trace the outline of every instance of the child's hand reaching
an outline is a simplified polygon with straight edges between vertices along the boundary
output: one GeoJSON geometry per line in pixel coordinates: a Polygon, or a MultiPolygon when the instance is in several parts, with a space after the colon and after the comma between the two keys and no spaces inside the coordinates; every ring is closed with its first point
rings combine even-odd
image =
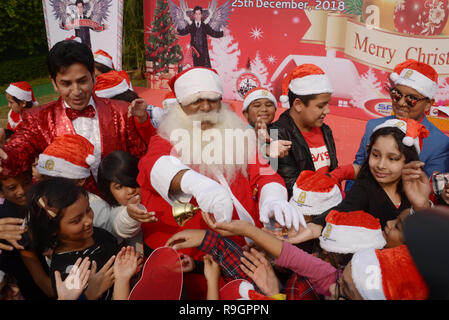
{"type": "Polygon", "coordinates": [[[192,248],[200,246],[204,238],[206,231],[201,229],[187,229],[173,235],[170,239],[169,238],[164,246],[170,246],[175,250],[179,250],[187,248],[192,248]]]}
{"type": "Polygon", "coordinates": [[[88,283],[88,287],[85,293],[86,297],[90,300],[96,300],[100,298],[102,294],[108,290],[112,286],[114,282],[114,272],[113,265],[115,257],[116,256],[112,256],[99,272],[97,272],[97,266],[95,261],[92,262],[92,266],[91,273],[88,283]]]}
{"type": "Polygon", "coordinates": [[[137,194],[128,201],[127,206],[127,212],[129,216],[130,217],[135,220],[142,223],[155,222],[159,220],[155,217],[155,212],[148,212],[146,209],[140,202],[141,199],[140,194],[137,194]]]}
{"type": "Polygon", "coordinates": [[[86,257],[82,260],[81,256],[73,266],[69,274],[63,282],[59,271],[55,271],[55,277],[58,300],[77,300],[83,291],[87,284],[89,279],[90,272],[89,268],[90,264],[90,261],[88,257],[86,257]]]}
{"type": "Polygon", "coordinates": [[[207,254],[204,257],[204,274],[207,281],[207,300],[219,300],[219,281],[221,273],[221,269],[219,263],[215,262],[211,255],[207,254]]]}
{"type": "Polygon", "coordinates": [[[240,265],[241,269],[250,277],[263,293],[267,296],[272,296],[280,292],[278,280],[270,263],[263,254],[258,251],[254,249],[251,249],[250,252],[244,250],[244,257],[241,257],[242,265],[240,265]]]}
{"type": "Polygon", "coordinates": [[[113,270],[115,279],[115,281],[127,281],[129,282],[132,277],[136,272],[139,258],[140,254],[134,250],[134,248],[130,246],[126,247],[123,247],[117,255],[115,262],[113,266],[113,270]]]}

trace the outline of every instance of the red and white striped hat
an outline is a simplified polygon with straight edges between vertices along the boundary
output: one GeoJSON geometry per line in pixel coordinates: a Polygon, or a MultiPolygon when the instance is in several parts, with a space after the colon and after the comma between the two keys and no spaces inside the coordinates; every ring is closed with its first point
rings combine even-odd
{"type": "Polygon", "coordinates": [[[419,154],[422,148],[423,139],[429,136],[429,132],[425,126],[418,122],[412,119],[406,118],[395,119],[389,119],[374,128],[373,132],[386,127],[395,127],[399,129],[406,134],[402,141],[403,144],[409,147],[414,146],[418,153],[419,154]]]}
{"type": "Polygon", "coordinates": [[[379,219],[374,218],[372,215],[363,211],[341,212],[332,209],[326,218],[326,226],[323,230],[319,239],[321,248],[329,252],[340,253],[344,254],[353,253],[363,249],[372,248],[381,249],[386,245],[379,219]]]}
{"type": "Polygon", "coordinates": [[[355,286],[362,297],[366,300],[424,300],[428,298],[429,293],[429,289],[418,270],[414,262],[406,245],[402,245],[397,247],[389,249],[376,249],[372,248],[359,251],[355,253],[351,261],[352,276],[355,286]]]}
{"type": "Polygon", "coordinates": [[[266,98],[273,102],[275,109],[277,106],[277,101],[274,95],[268,90],[264,88],[259,87],[255,88],[254,88],[247,92],[244,98],[242,112],[247,110],[250,104],[254,101],[258,99],[266,98]]]}
{"type": "Polygon", "coordinates": [[[318,215],[339,204],[342,200],[341,192],[336,179],[328,175],[322,173],[309,170],[303,170],[297,179],[293,187],[293,193],[290,202],[302,215],[318,215]]]}
{"type": "Polygon", "coordinates": [[[94,54],[94,58],[95,62],[97,62],[106,66],[112,69],[114,69],[113,58],[106,52],[102,50],[97,50],[94,54]]]}
{"type": "Polygon", "coordinates": [[[409,59],[395,66],[394,72],[390,74],[390,80],[396,85],[402,85],[407,86],[414,89],[426,97],[432,99],[435,97],[436,92],[438,85],[438,74],[435,69],[428,64],[411,59],[409,59]]]}
{"type": "Polygon", "coordinates": [[[94,90],[96,95],[100,97],[106,98],[110,98],[122,93],[126,92],[128,90],[132,90],[130,85],[130,81],[126,71],[117,71],[113,70],[111,71],[97,76],[95,85],[94,90]]]}
{"type": "Polygon", "coordinates": [[[90,175],[90,166],[95,162],[94,147],[87,139],[82,136],[74,134],[68,134],[56,137],[54,141],[40,154],[38,159],[37,170],[40,174],[55,177],[63,177],[71,179],[79,179],[88,178],[90,175]]]}
{"type": "Polygon", "coordinates": [[[170,87],[175,94],[179,103],[184,106],[188,105],[200,99],[208,99],[213,100],[220,99],[223,94],[222,82],[217,72],[213,69],[202,67],[192,67],[181,72],[170,79],[169,84],[170,87]]]}
{"type": "Polygon", "coordinates": [[[290,90],[295,94],[301,96],[314,94],[329,93],[333,93],[333,88],[329,78],[321,68],[313,64],[303,64],[294,68],[282,81],[282,94],[279,99],[284,108],[290,108],[288,96],[288,91],[290,90]]]}
{"type": "Polygon", "coordinates": [[[6,93],[10,94],[10,95],[15,97],[20,100],[28,101],[32,101],[34,106],[38,105],[38,103],[35,98],[32,88],[30,84],[24,81],[21,82],[11,83],[6,90],[6,93]]]}

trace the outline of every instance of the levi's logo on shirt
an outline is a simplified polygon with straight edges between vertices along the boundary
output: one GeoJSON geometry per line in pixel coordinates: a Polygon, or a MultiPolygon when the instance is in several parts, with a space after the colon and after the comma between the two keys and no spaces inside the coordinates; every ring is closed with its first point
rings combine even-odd
{"type": "Polygon", "coordinates": [[[310,150],[314,164],[315,170],[317,170],[323,167],[331,166],[330,165],[330,159],[328,151],[325,145],[323,145],[323,146],[315,148],[310,148],[310,150]]]}

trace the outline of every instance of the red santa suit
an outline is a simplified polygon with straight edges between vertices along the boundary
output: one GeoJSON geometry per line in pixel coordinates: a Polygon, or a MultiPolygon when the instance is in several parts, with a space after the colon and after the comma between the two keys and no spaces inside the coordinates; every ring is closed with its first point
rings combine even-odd
{"type": "MultiPolygon", "coordinates": [[[[106,99],[93,96],[91,100],[95,107],[95,115],[92,121],[88,126],[84,123],[75,128],[75,122],[81,118],[71,121],[68,117],[66,111],[67,106],[61,98],[45,105],[27,110],[22,115],[23,121],[14,134],[6,144],[3,149],[9,157],[2,161],[3,175],[15,176],[30,169],[35,159],[48,145],[52,143],[55,137],[66,134],[79,134],[84,136],[96,147],[96,161],[98,165],[100,160],[111,152],[117,150],[126,151],[140,158],[145,152],[147,147],[144,141],[155,132],[149,119],[141,126],[134,117],[128,118],[128,103],[121,101],[106,99]],[[85,136],[86,132],[90,133],[95,132],[89,137],[85,136]],[[139,126],[143,127],[138,131],[139,126]],[[143,137],[140,135],[148,135],[143,137]]],[[[92,176],[86,182],[86,187],[89,191],[99,194],[92,176]]]]}
{"type": "MultiPolygon", "coordinates": [[[[155,211],[158,222],[141,224],[145,243],[153,249],[163,246],[172,235],[184,229],[208,229],[207,225],[203,220],[199,212],[182,227],[177,224],[172,213],[172,205],[174,201],[170,199],[169,192],[170,184],[174,176],[180,171],[191,168],[181,163],[179,159],[172,155],[173,146],[170,142],[158,135],[151,137],[150,143],[151,147],[139,163],[139,175],[137,180],[142,189],[142,203],[149,211],[155,211]]],[[[233,194],[244,207],[251,217],[256,226],[262,227],[259,217],[259,192],[266,185],[270,183],[276,183],[286,188],[283,179],[267,164],[262,164],[258,161],[253,164],[248,164],[247,178],[240,171],[229,186],[233,194]]],[[[202,254],[194,248],[184,251],[196,259],[200,258],[202,254]]],[[[235,237],[234,240],[241,245],[246,245],[245,240],[241,237],[235,237]]],[[[234,206],[232,219],[240,219],[239,214],[234,206]]],[[[189,202],[196,206],[199,206],[193,196],[189,202]]]]}

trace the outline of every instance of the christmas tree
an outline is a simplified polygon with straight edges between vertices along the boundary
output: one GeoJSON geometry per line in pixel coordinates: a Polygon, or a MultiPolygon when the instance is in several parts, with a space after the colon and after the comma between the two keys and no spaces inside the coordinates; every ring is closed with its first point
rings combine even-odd
{"type": "Polygon", "coordinates": [[[147,40],[147,60],[153,62],[153,69],[155,74],[168,72],[169,64],[178,65],[183,58],[182,49],[178,42],[175,32],[175,28],[171,17],[167,0],[157,0],[154,17],[151,26],[150,34],[147,40]]]}
{"type": "Polygon", "coordinates": [[[226,99],[231,99],[235,98],[235,81],[236,73],[239,61],[240,51],[238,48],[238,44],[230,33],[228,29],[224,28],[224,36],[220,38],[211,38],[211,49],[210,53],[211,65],[218,73],[222,80],[224,92],[222,96],[226,99]]]}
{"type": "Polygon", "coordinates": [[[357,15],[362,16],[362,12],[363,0],[345,0],[345,10],[344,12],[348,14],[353,14],[357,15]]]}
{"type": "Polygon", "coordinates": [[[350,102],[354,107],[365,108],[365,102],[370,100],[380,98],[384,96],[380,93],[382,88],[380,81],[379,82],[372,68],[369,68],[367,72],[361,76],[357,87],[355,87],[351,93],[352,98],[350,102]]]}
{"type": "Polygon", "coordinates": [[[271,83],[268,82],[268,71],[262,60],[260,56],[259,51],[256,52],[256,57],[250,62],[250,66],[251,72],[255,74],[258,78],[261,84],[261,86],[265,88],[270,91],[272,88],[271,83]]]}

